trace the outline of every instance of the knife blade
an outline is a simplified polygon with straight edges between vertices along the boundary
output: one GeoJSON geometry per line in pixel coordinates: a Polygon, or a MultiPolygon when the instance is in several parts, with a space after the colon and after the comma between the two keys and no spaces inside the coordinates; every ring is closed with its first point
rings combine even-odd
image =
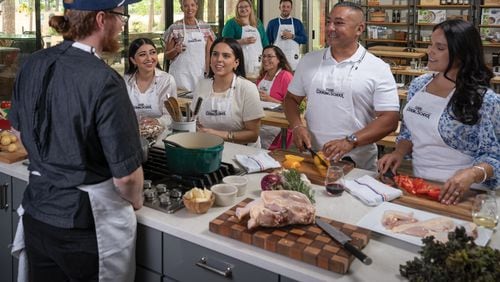
{"type": "Polygon", "coordinates": [[[335,227],[318,217],[316,217],[316,224],[324,231],[330,236],[341,244],[344,248],[361,261],[368,266],[372,263],[372,259],[366,255],[361,251],[349,242],[351,238],[335,227]]]}
{"type": "Polygon", "coordinates": [[[306,149],[311,153],[311,154],[313,158],[314,161],[314,157],[317,157],[320,161],[321,164],[326,167],[330,167],[329,166],[324,159],[319,156],[313,149],[309,148],[306,149]]]}

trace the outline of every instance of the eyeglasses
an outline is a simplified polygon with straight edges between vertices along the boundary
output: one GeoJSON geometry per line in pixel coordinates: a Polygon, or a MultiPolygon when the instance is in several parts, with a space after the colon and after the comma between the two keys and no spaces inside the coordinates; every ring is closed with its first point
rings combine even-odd
{"type": "Polygon", "coordinates": [[[123,13],[115,11],[106,11],[111,14],[117,15],[119,16],[121,21],[125,24],[127,23],[130,17],[130,15],[123,13]]]}
{"type": "Polygon", "coordinates": [[[262,58],[265,59],[270,59],[278,56],[272,55],[262,55],[262,58]]]}

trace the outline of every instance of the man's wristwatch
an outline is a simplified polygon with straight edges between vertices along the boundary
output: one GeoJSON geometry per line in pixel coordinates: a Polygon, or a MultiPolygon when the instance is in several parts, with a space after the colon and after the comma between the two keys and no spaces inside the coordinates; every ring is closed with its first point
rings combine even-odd
{"type": "Polygon", "coordinates": [[[346,140],[353,145],[353,149],[357,147],[358,143],[358,139],[356,135],[353,132],[353,134],[346,136],[346,140]]]}

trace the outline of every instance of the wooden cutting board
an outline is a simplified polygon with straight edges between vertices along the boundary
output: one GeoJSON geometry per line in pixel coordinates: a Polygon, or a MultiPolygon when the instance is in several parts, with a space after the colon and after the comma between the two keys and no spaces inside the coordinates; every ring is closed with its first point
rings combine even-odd
{"type": "MultiPolygon", "coordinates": [[[[299,156],[304,158],[304,161],[301,162],[301,166],[297,170],[306,175],[312,183],[319,185],[324,185],[325,178],[321,175],[314,164],[312,156],[308,153],[303,154],[299,152],[298,152],[279,149],[272,151],[268,154],[272,157],[277,161],[281,163],[285,160],[285,155],[289,154],[290,155],[294,155],[299,156]]],[[[346,174],[354,168],[353,164],[349,162],[341,161],[344,166],[344,174],[346,174]]]]}
{"type": "MultiPolygon", "coordinates": [[[[464,196],[463,201],[456,205],[448,205],[432,200],[421,197],[416,196],[403,190],[403,196],[399,197],[391,202],[406,206],[439,214],[469,221],[472,221],[472,206],[474,198],[479,192],[473,191],[468,191],[464,196]]],[[[440,184],[439,187],[443,187],[440,184]]]]}
{"type": "MultiPolygon", "coordinates": [[[[309,225],[294,225],[276,228],[269,228],[261,227],[251,230],[247,228],[248,217],[239,222],[235,215],[236,208],[245,206],[253,200],[248,198],[225,212],[209,223],[209,231],[227,237],[276,253],[331,271],[343,274],[347,272],[354,257],[315,224],[309,225]]],[[[352,238],[351,243],[361,249],[365,247],[369,242],[371,231],[352,225],[339,222],[325,218],[321,218],[339,229],[352,238]]]]}
{"type": "Polygon", "coordinates": [[[18,145],[18,149],[14,152],[8,152],[7,150],[7,146],[0,145],[0,162],[6,163],[10,164],[16,162],[26,159],[28,155],[26,150],[25,149],[18,140],[16,143],[18,145]]]}

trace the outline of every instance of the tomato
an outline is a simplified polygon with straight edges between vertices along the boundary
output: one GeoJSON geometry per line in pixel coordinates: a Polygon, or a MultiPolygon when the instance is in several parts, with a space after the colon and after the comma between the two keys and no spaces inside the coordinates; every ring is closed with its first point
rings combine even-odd
{"type": "MultiPolygon", "coordinates": [[[[439,201],[439,197],[441,192],[441,189],[439,188],[431,188],[428,192],[427,194],[429,198],[433,199],[434,200],[439,201]]],[[[436,186],[431,186],[434,187],[436,186]]]]}
{"type": "Polygon", "coordinates": [[[419,178],[414,178],[412,181],[414,189],[417,190],[428,190],[427,187],[428,185],[423,179],[419,178]]]}
{"type": "Polygon", "coordinates": [[[416,191],[413,186],[413,183],[410,177],[409,176],[399,175],[398,176],[394,176],[394,179],[397,185],[401,188],[412,194],[416,194],[416,191]]]}

